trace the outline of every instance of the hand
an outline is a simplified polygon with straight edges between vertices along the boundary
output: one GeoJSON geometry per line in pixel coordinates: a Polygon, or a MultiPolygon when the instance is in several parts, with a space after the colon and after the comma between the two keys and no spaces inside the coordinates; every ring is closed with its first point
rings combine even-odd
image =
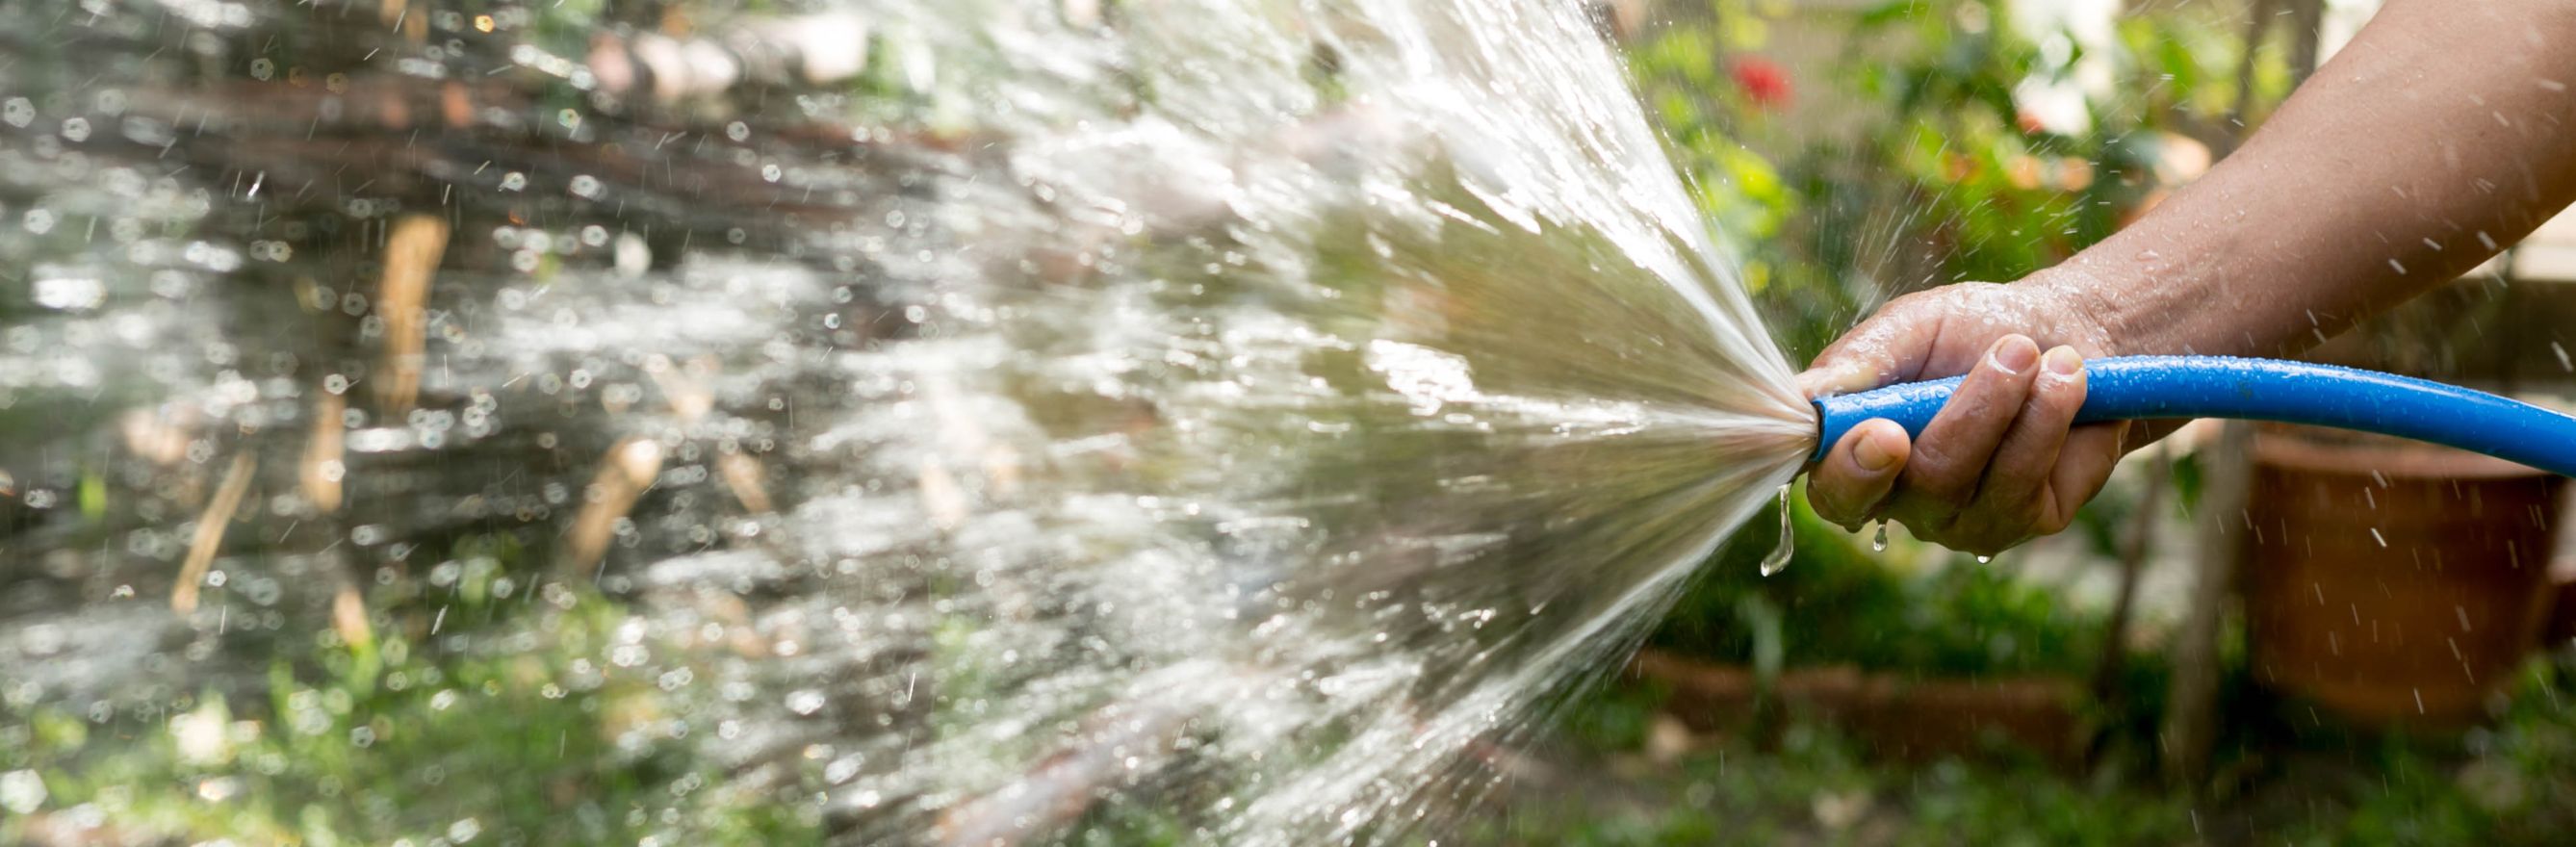
{"type": "Polygon", "coordinates": [[[1966,375],[1949,403],[1912,442],[1892,420],[1871,420],[1854,427],[1811,472],[1809,497],[1819,515],[1855,531],[1871,519],[1895,520],[1921,538],[1982,556],[2067,528],[2080,506],[2098,493],[2124,450],[2127,424],[2070,425],[2087,392],[2082,360],[2115,354],[2109,335],[2072,291],[2035,277],[2015,284],[1962,283],[1897,298],[1823,352],[1797,381],[1809,397],[1854,392],[1895,383],[1966,375]]]}

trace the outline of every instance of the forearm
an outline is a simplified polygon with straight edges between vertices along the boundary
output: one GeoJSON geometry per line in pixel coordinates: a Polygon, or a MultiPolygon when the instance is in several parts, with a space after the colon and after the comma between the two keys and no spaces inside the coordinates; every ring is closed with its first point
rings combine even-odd
{"type": "Polygon", "coordinates": [[[2459,2],[2395,0],[2237,152],[2133,226],[2028,282],[2062,289],[2095,313],[2124,353],[2287,355],[2313,345],[2367,316],[2459,275],[2525,235],[2576,196],[2576,7],[2552,2],[2459,2]]]}

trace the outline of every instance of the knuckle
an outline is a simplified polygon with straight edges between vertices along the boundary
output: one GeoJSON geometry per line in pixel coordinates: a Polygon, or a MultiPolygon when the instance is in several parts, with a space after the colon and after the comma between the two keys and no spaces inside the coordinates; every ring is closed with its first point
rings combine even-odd
{"type": "Polygon", "coordinates": [[[1939,504],[1946,511],[1955,512],[1964,507],[1975,484],[1981,468],[1967,467],[1936,452],[1918,447],[1913,459],[1907,463],[1904,485],[1920,499],[1939,504]]]}
{"type": "Polygon", "coordinates": [[[2073,511],[2041,510],[2030,523],[2031,535],[2035,537],[2055,535],[2064,531],[2072,525],[2074,516],[2073,511]]]}
{"type": "Polygon", "coordinates": [[[1961,480],[1950,475],[1925,478],[1910,484],[1919,499],[1933,505],[1940,511],[1955,514],[1967,506],[1973,486],[1973,480],[1961,480]]]}
{"type": "Polygon", "coordinates": [[[2027,500],[2025,504],[2016,509],[2010,521],[2001,525],[2013,527],[2016,538],[2025,538],[2053,534],[2056,530],[2047,527],[2053,518],[2036,496],[2027,500]]]}

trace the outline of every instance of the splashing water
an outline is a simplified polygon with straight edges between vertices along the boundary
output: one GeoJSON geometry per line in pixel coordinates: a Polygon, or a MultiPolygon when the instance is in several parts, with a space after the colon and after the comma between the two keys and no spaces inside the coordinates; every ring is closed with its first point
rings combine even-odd
{"type": "MultiPolygon", "coordinates": [[[[725,793],[779,806],[851,843],[1044,842],[1124,808],[1170,816],[1197,840],[1256,845],[1385,840],[1453,808],[1495,772],[1483,759],[1571,686],[1612,668],[1695,565],[1796,473],[1815,424],[1601,43],[1573,4],[1524,0],[873,3],[756,15],[660,4],[140,1],[0,4],[0,261],[0,664],[0,720],[128,721],[190,758],[200,700],[343,673],[353,690],[505,699],[521,687],[579,701],[626,760],[675,751],[715,763],[725,793]],[[479,657],[513,669],[471,686],[439,668],[479,657]]],[[[364,788],[422,804],[385,835],[481,832],[471,794],[395,772],[364,788]]],[[[388,755],[420,727],[275,693],[286,732],[351,719],[350,756],[388,755]]],[[[692,775],[620,825],[686,843],[707,835],[676,808],[692,775]]],[[[199,799],[216,797],[262,764],[192,757],[199,799]]]]}

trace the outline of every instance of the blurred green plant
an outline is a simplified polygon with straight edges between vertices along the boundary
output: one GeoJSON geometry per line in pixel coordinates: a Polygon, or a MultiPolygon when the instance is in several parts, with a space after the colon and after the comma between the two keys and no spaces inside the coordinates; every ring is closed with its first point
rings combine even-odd
{"type": "Polygon", "coordinates": [[[318,631],[311,667],[278,660],[256,691],[206,691],[162,709],[100,707],[82,714],[54,705],[0,703],[0,781],[7,781],[9,816],[0,817],[0,842],[33,844],[75,842],[312,844],[682,844],[760,844],[815,840],[817,822],[798,818],[793,806],[744,791],[694,754],[686,737],[687,677],[712,671],[673,666],[681,652],[655,650],[659,664],[620,663],[612,653],[652,648],[617,637],[627,614],[614,602],[553,584],[536,608],[494,587],[509,580],[500,567],[466,568],[451,598],[456,619],[488,615],[500,604],[524,610],[474,633],[482,648],[439,654],[401,635],[350,640],[331,628],[318,631]]]}
{"type": "Polygon", "coordinates": [[[1905,543],[1894,558],[1865,549],[1853,535],[1816,517],[1802,498],[1793,498],[1794,539],[1799,553],[1789,568],[1765,578],[1755,565],[1776,541],[1776,533],[1747,530],[1718,553],[1702,578],[1681,599],[1651,643],[1680,653],[1754,665],[1843,665],[1934,674],[2083,674],[2091,668],[2102,632],[2097,616],[2074,610],[2052,591],[2017,581],[2001,568],[1932,563],[1909,569],[1887,563],[1891,559],[1922,560],[1950,555],[1920,544],[1905,543]]]}
{"type": "MultiPolygon", "coordinates": [[[[1704,210],[1740,253],[1749,285],[1794,362],[1813,354],[1878,302],[1905,289],[1965,280],[2010,280],[2060,260],[2106,236],[2200,169],[2290,87],[2284,46],[2247,43],[2243,9],[2156,8],[2123,17],[2089,50],[2060,30],[2035,31],[2003,1],[1893,2],[1851,13],[1773,8],[1743,0],[1682,7],[1631,50],[1631,72],[1704,210]],[[1848,45],[1824,86],[1844,127],[1792,126],[1785,99],[1797,82],[1763,56],[1770,28],[1764,18],[1787,13],[1845,28],[1848,45]]],[[[1800,557],[1780,579],[1753,581],[1744,543],[1717,558],[1714,574],[1683,599],[1657,643],[1710,657],[1752,661],[1765,615],[1779,617],[1784,660],[1792,665],[1824,662],[1941,673],[2084,673],[2100,641],[2099,624],[2061,608],[2057,598],[1984,568],[1927,568],[1900,574],[1853,550],[1850,535],[1809,520],[1799,525],[1800,557]]],[[[2076,528],[2101,560],[2112,561],[2140,497],[2112,490],[2084,513],[2076,528]]]]}
{"type": "Polygon", "coordinates": [[[1630,53],[1632,77],[1707,215],[1739,254],[1747,283],[1767,311],[1773,332],[1797,361],[1809,357],[1876,302],[1903,290],[1964,280],[2007,281],[2054,263],[2106,236],[2202,168],[2290,88],[2284,48],[2246,44],[2241,9],[2165,5],[2117,20],[2112,37],[2089,50],[2059,31],[2025,32],[2003,0],[1895,1],[1844,16],[1847,46],[1824,79],[1802,84],[1764,54],[1772,17],[1792,14],[1830,24],[1837,12],[1736,0],[1674,6],[1670,22],[1646,34],[1630,53]],[[1803,117],[1788,100],[1800,86],[1821,92],[1803,117]]]}
{"type": "Polygon", "coordinates": [[[1574,746],[1495,801],[1510,808],[1463,833],[1468,844],[1622,845],[1732,843],[2091,845],[2227,843],[2311,845],[2556,844],[2576,819],[2576,656],[2564,653],[2528,668],[2512,705],[2492,726],[2451,744],[2397,736],[2349,739],[2302,754],[2251,763],[2250,782],[2233,791],[2199,798],[2101,775],[2074,777],[2029,762],[1941,760],[1919,766],[1889,765],[1827,726],[1794,722],[1770,742],[1702,738],[1667,761],[1653,762],[1648,740],[1662,695],[1648,686],[1621,686],[1570,711],[1564,725],[1574,746]]]}

